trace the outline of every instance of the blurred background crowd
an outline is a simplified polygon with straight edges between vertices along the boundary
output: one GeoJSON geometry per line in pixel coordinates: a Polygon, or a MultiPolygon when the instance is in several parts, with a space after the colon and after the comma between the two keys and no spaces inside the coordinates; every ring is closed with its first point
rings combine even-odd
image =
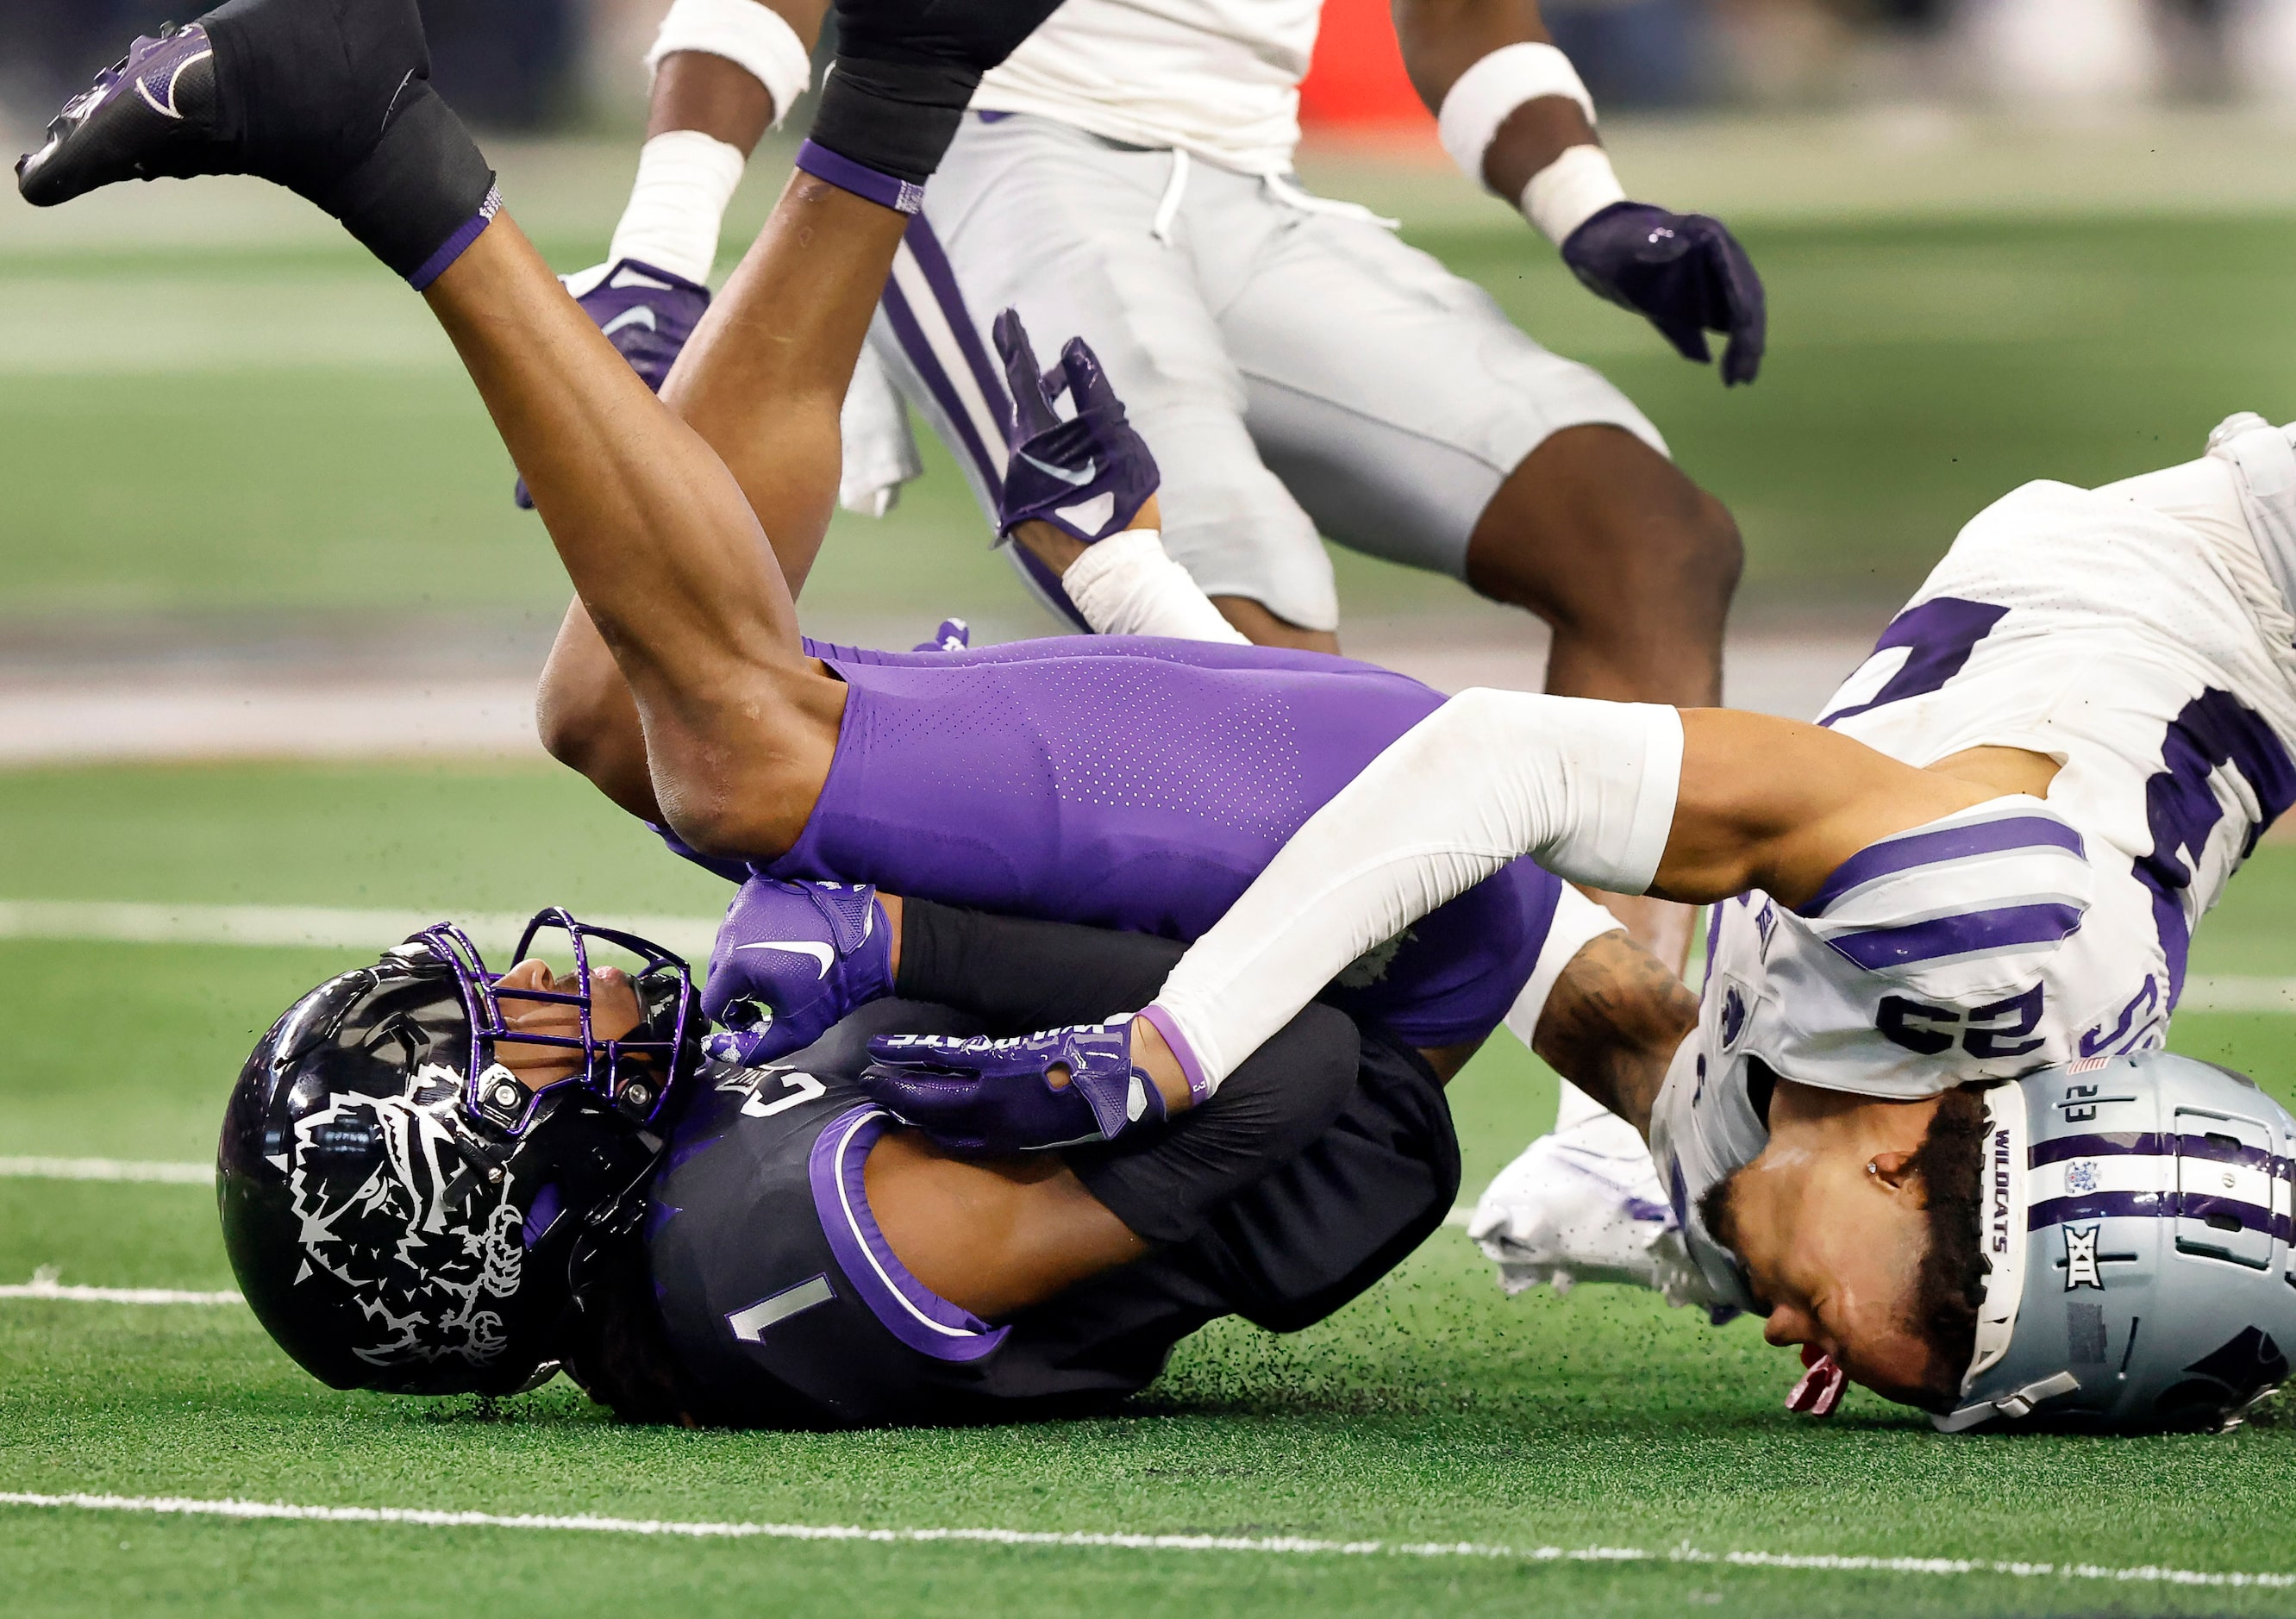
{"type": "MultiPolygon", "coordinates": [[[[1544,12],[1554,34],[1604,106],[1624,109],[1964,102],[2060,113],[2149,101],[2258,103],[2296,110],[2296,0],[1545,0],[1544,12]]],[[[539,130],[608,127],[635,119],[644,91],[636,61],[659,16],[660,0],[423,0],[445,89],[455,104],[489,127],[539,130]]],[[[14,108],[18,123],[77,86],[115,53],[123,35],[196,12],[199,0],[9,0],[0,10],[0,110],[14,108]]],[[[1316,65],[1302,96],[1310,128],[1408,140],[1426,121],[1403,78],[1383,0],[1328,0],[1316,65]]]]}

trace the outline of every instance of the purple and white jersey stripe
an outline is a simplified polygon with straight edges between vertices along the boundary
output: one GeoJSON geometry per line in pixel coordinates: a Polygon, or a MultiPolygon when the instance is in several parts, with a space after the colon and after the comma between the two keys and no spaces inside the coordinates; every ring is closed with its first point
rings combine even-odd
{"type": "Polygon", "coordinates": [[[2080,927],[2093,888],[2082,838],[2038,800],[2021,797],[1999,799],[1868,846],[1837,870],[1797,919],[1846,961],[1866,971],[1922,981],[1936,993],[1996,993],[2021,970],[2022,959],[2048,952],[2080,927]]]}

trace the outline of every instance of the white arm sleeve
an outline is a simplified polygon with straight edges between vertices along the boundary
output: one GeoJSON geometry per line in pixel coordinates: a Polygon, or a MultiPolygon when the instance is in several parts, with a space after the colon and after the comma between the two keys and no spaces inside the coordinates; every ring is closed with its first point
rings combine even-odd
{"type": "Polygon", "coordinates": [[[1247,638],[1230,625],[1185,569],[1168,555],[1155,529],[1132,529],[1111,536],[1087,547],[1063,576],[1062,585],[1095,633],[1247,644],[1247,638]]]}
{"type": "Polygon", "coordinates": [[[1681,716],[1672,708],[1474,689],[1456,697],[1399,739],[1301,827],[1226,915],[1187,952],[1160,991],[1154,1007],[1177,1031],[1196,1088],[1210,1089],[1315,996],[1343,967],[1518,857],[1528,855],[1562,878],[1622,893],[1644,893],[1653,880],[1672,825],[1684,756],[1681,716]]]}

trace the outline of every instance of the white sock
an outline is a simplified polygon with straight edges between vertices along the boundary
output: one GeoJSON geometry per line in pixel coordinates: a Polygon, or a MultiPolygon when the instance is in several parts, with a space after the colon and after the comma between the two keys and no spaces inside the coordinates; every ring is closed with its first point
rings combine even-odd
{"type": "Polygon", "coordinates": [[[1168,555],[1155,529],[1134,529],[1113,535],[1086,548],[1062,579],[1066,593],[1096,634],[1129,634],[1241,644],[1248,640],[1227,622],[1185,570],[1168,555]]]}
{"type": "Polygon", "coordinates": [[[698,283],[706,283],[714,266],[724,215],[747,162],[740,149],[699,131],[675,131],[653,137],[643,146],[631,197],[614,234],[606,262],[632,258],[698,283]]]}

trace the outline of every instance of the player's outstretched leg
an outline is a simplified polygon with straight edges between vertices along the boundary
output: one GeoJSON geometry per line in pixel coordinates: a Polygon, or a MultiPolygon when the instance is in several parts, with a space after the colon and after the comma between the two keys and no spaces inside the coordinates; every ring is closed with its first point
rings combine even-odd
{"type": "Polygon", "coordinates": [[[477,234],[497,206],[492,171],[456,118],[430,86],[428,48],[414,0],[233,0],[184,29],[136,40],[125,59],[62,110],[42,146],[17,164],[20,192],[33,205],[52,206],[120,181],[243,172],[273,180],[316,203],[417,290],[427,286],[477,234]]]}

